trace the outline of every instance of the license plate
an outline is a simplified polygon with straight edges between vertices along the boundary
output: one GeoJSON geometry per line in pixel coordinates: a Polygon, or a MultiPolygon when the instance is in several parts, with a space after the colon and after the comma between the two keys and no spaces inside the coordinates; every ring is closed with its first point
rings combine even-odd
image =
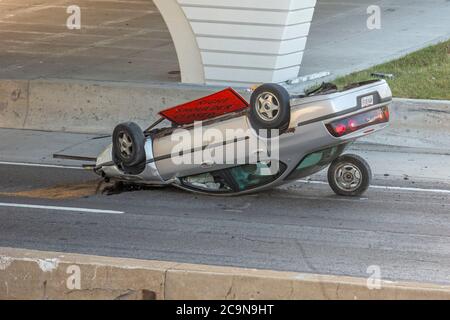
{"type": "Polygon", "coordinates": [[[362,97],[361,102],[362,108],[368,107],[373,105],[374,103],[374,97],[373,95],[369,95],[369,96],[362,97]]]}

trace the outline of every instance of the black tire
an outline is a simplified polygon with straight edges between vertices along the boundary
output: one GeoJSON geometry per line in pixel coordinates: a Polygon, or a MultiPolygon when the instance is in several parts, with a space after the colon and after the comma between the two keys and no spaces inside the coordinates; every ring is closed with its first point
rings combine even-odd
{"type": "Polygon", "coordinates": [[[145,144],[145,137],[141,128],[136,123],[130,122],[123,123],[116,126],[113,133],[113,161],[121,168],[131,168],[141,166],[146,161],[145,144]]]}
{"type": "Polygon", "coordinates": [[[277,84],[264,84],[258,87],[252,94],[250,101],[250,107],[249,118],[252,125],[258,132],[261,129],[278,129],[282,133],[288,128],[291,114],[290,101],[290,96],[287,90],[283,87],[277,84]],[[272,98],[273,104],[270,103],[270,95],[272,98]],[[279,108],[276,110],[272,108],[272,107],[279,108]],[[263,102],[260,101],[262,98],[263,102]]]}
{"type": "Polygon", "coordinates": [[[372,172],[368,163],[360,156],[352,154],[347,154],[339,157],[332,162],[328,170],[328,181],[330,186],[337,195],[346,196],[360,196],[368,190],[372,179],[372,172]],[[357,176],[359,173],[359,180],[357,176]],[[355,179],[351,177],[357,177],[355,179]]]}

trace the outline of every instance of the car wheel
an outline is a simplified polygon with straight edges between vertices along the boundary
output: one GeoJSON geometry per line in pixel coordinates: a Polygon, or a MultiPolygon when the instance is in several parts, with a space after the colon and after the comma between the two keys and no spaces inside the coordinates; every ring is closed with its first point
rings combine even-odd
{"type": "Polygon", "coordinates": [[[146,160],[145,145],[145,137],[141,128],[136,123],[128,122],[117,125],[113,133],[113,154],[114,162],[120,167],[125,167],[130,168],[142,165],[146,160]]]}
{"type": "Polygon", "coordinates": [[[254,91],[251,97],[249,118],[252,125],[256,130],[265,129],[276,129],[280,130],[280,134],[284,132],[289,126],[291,112],[290,103],[290,96],[285,88],[277,84],[263,84],[254,91]]]}
{"type": "Polygon", "coordinates": [[[364,159],[359,156],[351,154],[346,154],[334,160],[330,166],[328,172],[328,181],[330,186],[337,195],[346,196],[361,196],[368,188],[372,178],[372,173],[369,164],[364,159]]]}

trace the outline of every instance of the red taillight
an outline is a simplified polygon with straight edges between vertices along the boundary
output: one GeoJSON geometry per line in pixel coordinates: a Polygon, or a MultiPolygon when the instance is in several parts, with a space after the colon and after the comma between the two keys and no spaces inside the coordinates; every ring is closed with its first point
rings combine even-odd
{"type": "Polygon", "coordinates": [[[332,135],[336,137],[340,137],[350,133],[364,128],[375,124],[384,123],[389,121],[389,111],[388,107],[385,107],[377,109],[371,110],[366,112],[357,114],[347,118],[337,120],[326,125],[329,131],[332,135]]]}
{"type": "Polygon", "coordinates": [[[339,123],[341,124],[337,124],[334,128],[335,132],[340,135],[344,134],[347,130],[347,126],[345,124],[339,123]]]}
{"type": "Polygon", "coordinates": [[[177,106],[159,112],[160,115],[174,123],[180,125],[193,123],[196,121],[202,121],[223,115],[229,113],[241,111],[249,107],[245,99],[240,96],[237,92],[230,88],[224,90],[202,98],[177,106]]]}
{"type": "Polygon", "coordinates": [[[390,114],[389,109],[390,108],[387,107],[383,108],[383,110],[384,116],[387,121],[389,121],[390,117],[390,114]]]}

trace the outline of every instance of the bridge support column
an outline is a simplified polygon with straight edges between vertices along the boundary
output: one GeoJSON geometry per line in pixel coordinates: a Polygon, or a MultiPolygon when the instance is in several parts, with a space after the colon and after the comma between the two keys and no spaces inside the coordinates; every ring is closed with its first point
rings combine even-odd
{"type": "Polygon", "coordinates": [[[189,83],[228,85],[246,85],[265,82],[281,82],[298,77],[298,75],[314,11],[317,0],[160,0],[154,0],[169,28],[176,48],[182,75],[182,82],[189,83]]]}

